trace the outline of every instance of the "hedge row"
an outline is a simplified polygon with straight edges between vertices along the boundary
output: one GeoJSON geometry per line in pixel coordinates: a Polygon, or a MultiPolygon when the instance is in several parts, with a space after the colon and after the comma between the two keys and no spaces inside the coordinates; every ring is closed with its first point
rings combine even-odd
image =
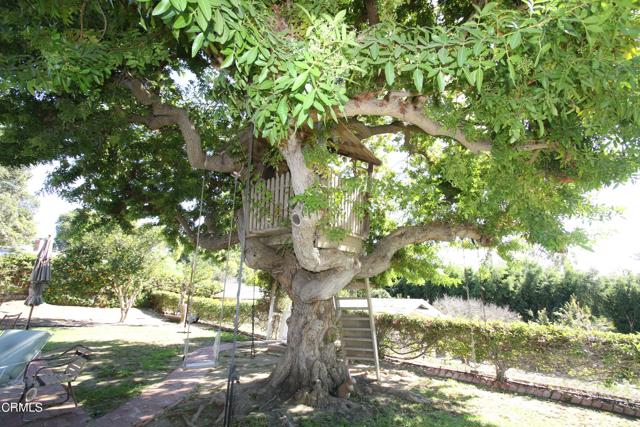
{"type": "Polygon", "coordinates": [[[410,356],[435,351],[437,355],[445,353],[457,359],[480,362],[494,364],[498,379],[502,380],[510,367],[528,371],[564,375],[584,379],[602,381],[606,383],[620,382],[625,380],[637,383],[640,379],[640,334],[625,334],[606,332],[590,332],[551,325],[518,322],[512,323],[486,322],[446,319],[430,319],[397,315],[380,314],[376,316],[377,333],[382,353],[410,356]]]}
{"type": "MultiPolygon", "coordinates": [[[[220,301],[221,300],[203,297],[193,297],[191,303],[190,312],[200,317],[201,319],[215,322],[219,322],[221,306],[220,301]]],[[[152,306],[156,311],[173,313],[178,311],[178,307],[181,296],[177,293],[162,291],[153,291],[150,296],[150,301],[152,306]]],[[[236,305],[234,300],[226,299],[223,305],[223,324],[233,324],[235,316],[236,305]]],[[[240,312],[239,319],[241,324],[251,322],[252,314],[252,301],[240,302],[240,312]]],[[[256,322],[259,326],[266,322],[266,316],[256,303],[256,322]]]]}

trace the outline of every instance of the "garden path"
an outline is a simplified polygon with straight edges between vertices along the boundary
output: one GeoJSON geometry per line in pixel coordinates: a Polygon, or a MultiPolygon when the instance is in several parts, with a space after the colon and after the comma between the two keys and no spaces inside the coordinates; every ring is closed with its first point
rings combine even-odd
{"type": "MultiPolygon", "coordinates": [[[[34,308],[31,325],[35,327],[72,326],[90,326],[108,324],[117,324],[120,314],[120,308],[105,308],[51,305],[46,303],[34,308]]],[[[150,309],[131,308],[124,324],[135,326],[158,326],[167,323],[166,319],[150,309]]],[[[22,300],[4,302],[0,307],[0,315],[21,313],[19,324],[25,324],[30,307],[24,305],[22,300]]]]}

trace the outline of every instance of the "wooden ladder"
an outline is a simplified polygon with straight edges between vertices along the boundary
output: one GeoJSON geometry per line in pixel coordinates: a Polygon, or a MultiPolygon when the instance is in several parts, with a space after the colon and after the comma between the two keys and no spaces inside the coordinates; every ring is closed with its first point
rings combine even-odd
{"type": "Polygon", "coordinates": [[[366,298],[356,297],[334,297],[341,334],[341,341],[343,350],[345,354],[345,360],[348,366],[353,361],[370,362],[374,362],[377,380],[380,381],[380,374],[377,341],[371,298],[370,288],[368,279],[364,279],[364,283],[355,282],[346,287],[348,289],[366,289],[366,298]],[[362,315],[361,311],[366,311],[369,315],[362,315]]]}

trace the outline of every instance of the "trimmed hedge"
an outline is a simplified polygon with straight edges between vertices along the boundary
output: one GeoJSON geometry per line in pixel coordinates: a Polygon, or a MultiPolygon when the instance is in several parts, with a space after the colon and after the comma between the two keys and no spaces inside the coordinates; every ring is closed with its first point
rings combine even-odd
{"type": "MultiPolygon", "coordinates": [[[[196,314],[202,319],[218,323],[220,314],[220,300],[216,299],[196,296],[192,298],[190,312],[196,314]]],[[[177,312],[180,299],[180,294],[163,291],[153,291],[150,296],[150,301],[152,306],[157,312],[177,312]]],[[[223,324],[233,324],[236,306],[235,301],[229,299],[224,301],[223,308],[223,324]]],[[[241,324],[251,322],[252,312],[252,302],[240,302],[240,315],[239,319],[241,324]]],[[[260,325],[266,324],[266,312],[259,310],[260,306],[256,300],[256,322],[260,325]]]]}
{"type": "Polygon", "coordinates": [[[495,367],[498,379],[503,379],[508,368],[516,368],[528,371],[555,374],[610,383],[627,380],[636,383],[640,380],[640,334],[625,334],[606,332],[592,332],[557,326],[518,322],[513,323],[472,321],[452,319],[431,319],[398,315],[381,314],[376,316],[377,334],[381,352],[401,354],[409,356],[430,352],[443,353],[464,361],[470,361],[474,352],[476,362],[492,363],[495,367]]]}

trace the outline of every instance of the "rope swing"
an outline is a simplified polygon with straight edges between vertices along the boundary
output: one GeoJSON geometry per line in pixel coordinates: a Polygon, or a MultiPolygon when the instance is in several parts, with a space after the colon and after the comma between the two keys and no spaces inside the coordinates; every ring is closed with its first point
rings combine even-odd
{"type": "MultiPolygon", "coordinates": [[[[233,395],[235,383],[239,383],[239,376],[236,366],[236,361],[237,341],[239,321],[240,301],[241,288],[245,259],[246,237],[248,222],[248,214],[247,203],[243,203],[243,224],[241,236],[241,250],[240,263],[238,273],[238,285],[236,299],[236,310],[234,322],[233,344],[228,373],[226,394],[225,399],[223,427],[230,427],[233,419],[233,395]]],[[[252,166],[252,159],[254,138],[253,134],[254,132],[253,125],[250,126],[250,135],[248,159],[248,168],[245,189],[245,194],[247,198],[250,193],[252,166]]],[[[254,337],[252,330],[252,353],[253,355],[254,337]]],[[[252,311],[252,326],[254,321],[254,314],[252,311]]]]}

